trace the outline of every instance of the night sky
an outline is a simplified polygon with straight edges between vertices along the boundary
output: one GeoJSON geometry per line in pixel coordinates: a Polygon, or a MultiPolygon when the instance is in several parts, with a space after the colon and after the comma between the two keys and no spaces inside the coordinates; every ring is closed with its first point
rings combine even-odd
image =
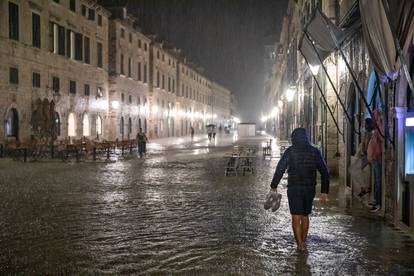
{"type": "Polygon", "coordinates": [[[138,22],[145,34],[156,34],[169,45],[182,49],[182,54],[192,61],[206,69],[207,76],[228,88],[235,94],[239,102],[238,108],[242,121],[258,121],[263,103],[263,54],[264,46],[269,40],[274,42],[278,40],[282,22],[287,6],[287,0],[137,0],[128,2],[129,12],[138,17],[138,22]]]}

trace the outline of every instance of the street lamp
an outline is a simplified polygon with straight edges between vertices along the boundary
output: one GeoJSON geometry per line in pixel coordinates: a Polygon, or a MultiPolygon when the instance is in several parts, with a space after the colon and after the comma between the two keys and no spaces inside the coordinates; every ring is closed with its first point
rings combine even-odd
{"type": "Polygon", "coordinates": [[[315,76],[318,74],[320,67],[320,65],[313,65],[309,64],[310,69],[311,73],[315,76]]]}
{"type": "Polygon", "coordinates": [[[285,93],[286,98],[288,102],[292,102],[294,98],[296,92],[294,88],[291,87],[287,89],[285,93]]]}
{"type": "Polygon", "coordinates": [[[282,109],[283,107],[283,101],[282,100],[278,100],[278,105],[279,109],[282,109]]]}

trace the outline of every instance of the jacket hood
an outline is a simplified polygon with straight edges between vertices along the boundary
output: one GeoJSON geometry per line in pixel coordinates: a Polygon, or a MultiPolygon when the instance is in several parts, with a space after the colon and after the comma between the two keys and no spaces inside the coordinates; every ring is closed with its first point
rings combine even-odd
{"type": "Polygon", "coordinates": [[[291,135],[292,144],[295,145],[299,145],[310,144],[309,139],[309,138],[305,129],[303,128],[298,128],[294,130],[291,135]]]}

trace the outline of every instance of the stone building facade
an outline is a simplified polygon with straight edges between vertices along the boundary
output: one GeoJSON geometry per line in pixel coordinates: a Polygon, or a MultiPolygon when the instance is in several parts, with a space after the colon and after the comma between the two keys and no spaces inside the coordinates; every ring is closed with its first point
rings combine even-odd
{"type": "Polygon", "coordinates": [[[149,76],[150,50],[151,40],[140,32],[134,27],[135,20],[124,12],[123,7],[107,7],[112,14],[110,18],[109,25],[109,101],[108,112],[109,110],[110,139],[117,139],[121,140],[134,138],[139,129],[148,130],[149,110],[149,76]]]}
{"type": "Polygon", "coordinates": [[[32,123],[39,111],[42,102],[49,103],[53,101],[55,108],[55,113],[53,117],[59,127],[57,136],[61,138],[87,136],[85,137],[106,136],[110,134],[106,124],[108,117],[108,37],[108,13],[104,8],[91,4],[91,1],[71,1],[67,0],[53,1],[1,1],[0,32],[1,79],[0,84],[0,111],[6,123],[0,125],[1,141],[6,137],[15,136],[18,140],[27,141],[38,133],[32,123]]]}
{"type": "MultiPolygon", "coordinates": [[[[199,67],[186,61],[178,49],[166,47],[153,36],[145,36],[136,25],[135,19],[127,13],[125,1],[114,1],[54,0],[6,0],[0,2],[0,56],[2,60],[0,67],[0,113],[4,121],[0,126],[0,143],[10,139],[26,142],[43,137],[53,129],[53,139],[63,140],[80,138],[118,140],[134,138],[140,127],[152,138],[188,135],[191,124],[198,133],[204,131],[205,123],[213,123],[221,117],[212,113],[215,104],[219,105],[227,99],[212,101],[223,92],[212,90],[212,82],[199,67]]],[[[227,89],[225,95],[231,95],[227,89]]]]}

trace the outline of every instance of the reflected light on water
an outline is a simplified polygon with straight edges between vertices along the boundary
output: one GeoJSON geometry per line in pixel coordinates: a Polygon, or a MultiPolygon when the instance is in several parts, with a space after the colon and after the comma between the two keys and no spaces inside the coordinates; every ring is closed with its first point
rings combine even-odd
{"type": "Polygon", "coordinates": [[[238,141],[238,132],[236,132],[238,131],[234,132],[233,137],[233,142],[238,141]]]}
{"type": "Polygon", "coordinates": [[[196,155],[205,154],[209,153],[209,149],[208,148],[204,148],[202,149],[196,149],[193,151],[193,155],[196,155]]]}

